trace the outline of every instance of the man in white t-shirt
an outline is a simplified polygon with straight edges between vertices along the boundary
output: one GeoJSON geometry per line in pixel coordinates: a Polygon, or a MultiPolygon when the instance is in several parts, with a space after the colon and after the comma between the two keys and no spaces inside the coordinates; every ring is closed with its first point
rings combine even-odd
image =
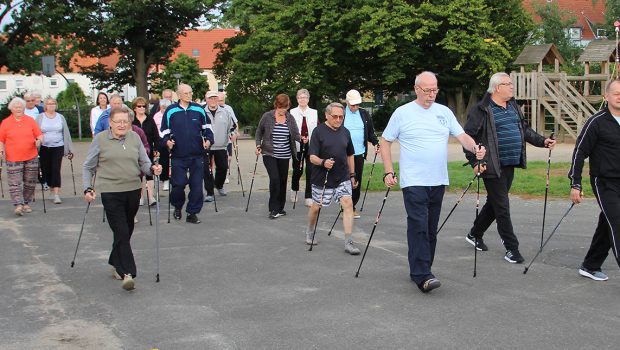
{"type": "Polygon", "coordinates": [[[397,183],[391,157],[391,145],[397,139],[400,144],[400,185],[402,189],[405,208],[407,213],[407,234],[410,277],[424,294],[438,287],[442,284],[431,272],[437,239],[437,229],[445,187],[449,182],[447,167],[447,144],[450,135],[455,136],[465,149],[475,153],[479,160],[485,156],[484,147],[479,148],[471,137],[465,133],[451,110],[445,106],[434,102],[439,90],[435,74],[431,72],[421,72],[415,79],[416,100],[397,108],[391,117],[382,135],[380,150],[385,169],[384,182],[386,186],[391,187],[397,183]]]}
{"type": "Polygon", "coordinates": [[[35,98],[32,93],[28,92],[24,94],[24,99],[26,103],[26,107],[23,113],[35,119],[40,113],[39,110],[36,106],[36,102],[35,98]]]}

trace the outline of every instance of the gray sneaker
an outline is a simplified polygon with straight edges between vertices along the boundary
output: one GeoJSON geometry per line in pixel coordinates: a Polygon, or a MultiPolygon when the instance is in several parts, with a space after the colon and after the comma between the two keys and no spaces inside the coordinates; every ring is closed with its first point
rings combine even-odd
{"type": "Polygon", "coordinates": [[[309,245],[317,245],[318,243],[318,236],[315,235],[314,240],[313,242],[312,237],[312,233],[306,233],[306,244],[309,245]]]}
{"type": "Polygon", "coordinates": [[[56,204],[61,204],[62,202],[62,201],[58,194],[54,195],[53,203],[56,204]]]}
{"type": "Polygon", "coordinates": [[[604,281],[608,280],[608,276],[601,271],[590,270],[582,266],[581,266],[579,270],[579,274],[582,276],[592,279],[596,281],[604,281]]]}
{"type": "Polygon", "coordinates": [[[217,189],[218,192],[220,196],[227,196],[227,191],[223,188],[219,189],[217,189]]]}
{"type": "Polygon", "coordinates": [[[360,254],[360,250],[356,247],[353,241],[354,240],[348,240],[346,241],[345,242],[345,252],[350,254],[353,255],[358,255],[360,254]]]}
{"type": "Polygon", "coordinates": [[[214,200],[214,196],[208,195],[204,197],[204,202],[213,202],[214,200]]]}

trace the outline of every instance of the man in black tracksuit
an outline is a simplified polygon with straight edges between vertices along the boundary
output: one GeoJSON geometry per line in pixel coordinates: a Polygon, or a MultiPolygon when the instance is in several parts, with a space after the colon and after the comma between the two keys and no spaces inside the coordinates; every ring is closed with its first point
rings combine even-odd
{"type": "Polygon", "coordinates": [[[603,281],[609,278],[601,271],[601,267],[611,248],[618,264],[620,265],[620,256],[617,249],[620,244],[620,80],[613,80],[607,83],[605,98],[607,102],[607,107],[590,117],[585,123],[577,140],[573,154],[571,167],[568,176],[571,182],[571,191],[570,196],[573,203],[578,204],[582,199],[582,172],[584,160],[589,157],[589,168],[590,182],[601,211],[597,227],[587,254],[579,270],[579,274],[597,281],[603,281]]]}
{"type": "MultiPolygon", "coordinates": [[[[513,96],[513,85],[509,75],[505,73],[495,73],[491,78],[487,92],[481,101],[469,111],[468,119],[463,130],[479,143],[486,147],[486,165],[481,165],[480,169],[487,193],[487,200],[466,237],[467,242],[474,245],[477,237],[476,249],[482,251],[488,250],[482,238],[484,233],[495,219],[497,223],[497,229],[506,250],[504,259],[511,263],[522,263],[524,259],[519,251],[519,243],[513,229],[510,214],[509,193],[514,176],[514,167],[526,168],[526,142],[538,147],[545,147],[554,148],[555,140],[539,135],[529,126],[513,96]]],[[[473,154],[465,151],[466,156],[476,172],[478,162],[473,154]]]]}

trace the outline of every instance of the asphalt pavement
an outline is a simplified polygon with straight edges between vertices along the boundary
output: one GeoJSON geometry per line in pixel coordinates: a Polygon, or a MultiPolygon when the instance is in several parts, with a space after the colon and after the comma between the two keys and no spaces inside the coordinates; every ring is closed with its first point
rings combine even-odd
{"type": "MultiPolygon", "coordinates": [[[[245,196],[237,183],[236,163],[233,158],[228,197],[217,196],[217,214],[212,203],[206,204],[199,216],[203,223],[196,226],[173,220],[167,224],[167,196],[162,197],[159,219],[160,283],[154,281],[157,272],[155,226],[150,226],[147,207],[141,207],[132,243],[138,268],[135,291],[127,292],[112,278],[107,261],[113,237],[107,223],[103,223],[100,200],[90,208],[74,267],[70,267],[86,206],[80,196],[73,196],[70,167],[66,164],[63,170],[63,204],[55,205],[46,197],[47,214],[43,214],[40,189],[31,215],[14,217],[4,181],[5,198],[0,201],[0,349],[501,349],[617,349],[620,321],[620,274],[612,255],[603,267],[610,280],[597,283],[576,274],[587,249],[598,217],[598,207],[592,198],[573,208],[525,276],[523,270],[540,249],[543,201],[511,196],[512,219],[526,263],[518,266],[503,261],[504,252],[494,224],[484,237],[491,250],[477,254],[477,277],[473,279],[474,249],[463,239],[475,215],[474,192],[470,192],[456,209],[439,236],[437,252],[433,269],[443,286],[425,295],[409,280],[405,229],[406,219],[400,191],[390,193],[358,278],[354,277],[362,256],[348,256],[344,251],[342,223],[339,219],[331,236],[326,236],[339,210],[334,206],[322,210],[317,233],[320,243],[310,252],[304,243],[307,211],[300,201],[294,210],[287,202],[288,215],[271,221],[267,216],[267,175],[260,158],[248,212],[245,211],[255,158],[251,141],[240,141],[240,164],[245,196]]],[[[385,193],[369,193],[361,219],[355,220],[354,239],[364,249],[385,193]]],[[[545,240],[571,204],[565,199],[553,199],[548,202],[545,240]]],[[[81,164],[87,145],[78,143],[74,165],[78,195],[81,191],[81,164]]],[[[441,221],[455,203],[458,193],[445,196],[441,221]]],[[[559,146],[554,159],[568,161],[572,145],[559,146]]],[[[529,158],[546,160],[547,150],[530,151],[529,158]]],[[[450,159],[462,160],[458,145],[450,146],[450,159]]],[[[152,220],[157,220],[156,209],[151,208],[152,220]]]]}

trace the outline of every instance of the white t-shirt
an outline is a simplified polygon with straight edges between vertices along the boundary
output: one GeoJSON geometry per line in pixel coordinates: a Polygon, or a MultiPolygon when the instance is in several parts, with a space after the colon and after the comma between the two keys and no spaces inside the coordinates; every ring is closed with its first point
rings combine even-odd
{"type": "Polygon", "coordinates": [[[31,109],[26,108],[23,113],[33,118],[34,120],[40,114],[39,110],[35,107],[31,109]]]}
{"type": "Polygon", "coordinates": [[[447,168],[448,135],[457,136],[464,132],[451,110],[447,107],[438,103],[434,103],[426,110],[416,102],[412,101],[396,109],[392,115],[382,135],[385,140],[392,142],[398,139],[400,146],[400,156],[399,175],[401,188],[412,186],[430,186],[449,185],[449,180],[447,168]]]}

